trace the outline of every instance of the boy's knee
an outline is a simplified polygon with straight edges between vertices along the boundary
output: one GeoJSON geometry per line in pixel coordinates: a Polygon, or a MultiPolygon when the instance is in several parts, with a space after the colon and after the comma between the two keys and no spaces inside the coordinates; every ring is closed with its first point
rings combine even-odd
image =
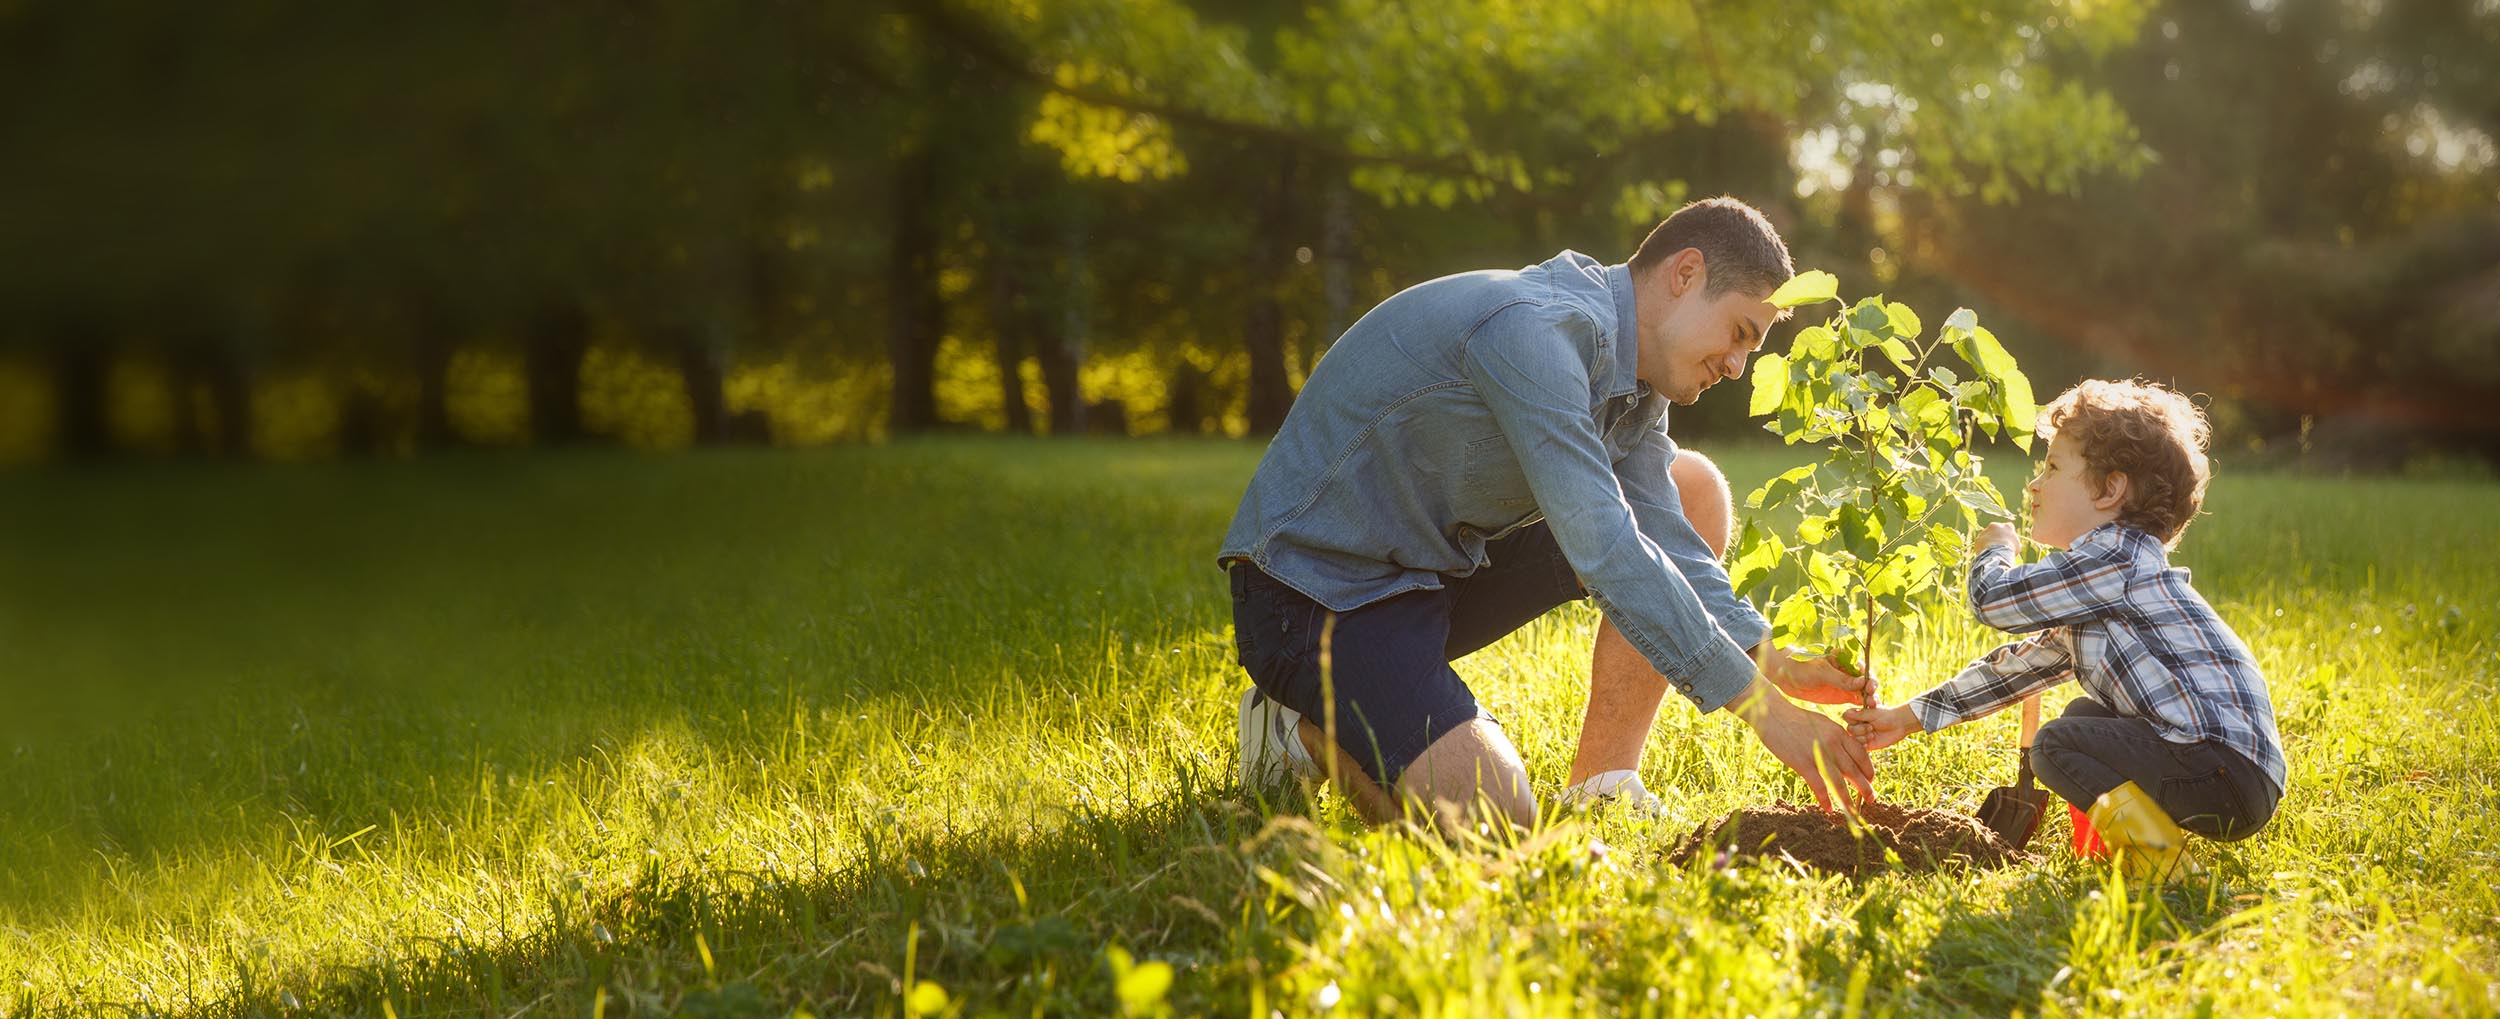
{"type": "Polygon", "coordinates": [[[2068,766],[2072,755],[2081,752],[2085,744],[2079,740],[2082,726],[2061,723],[2062,719],[2045,722],[2036,732],[2034,745],[2025,752],[2032,771],[2042,784],[2069,801],[2088,806],[2091,798],[2087,785],[2068,766]]]}
{"type": "Polygon", "coordinates": [[[1670,477],[1676,486],[1686,518],[1718,557],[1725,559],[1733,534],[1732,492],[1726,477],[1709,457],[1688,449],[1682,449],[1670,466],[1670,477]]]}

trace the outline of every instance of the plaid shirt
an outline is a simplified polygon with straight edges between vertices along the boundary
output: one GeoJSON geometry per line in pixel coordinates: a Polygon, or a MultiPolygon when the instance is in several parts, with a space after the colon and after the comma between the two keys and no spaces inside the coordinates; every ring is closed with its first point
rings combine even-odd
{"type": "Polygon", "coordinates": [[[2093,529],[2064,550],[2028,566],[2016,564],[2014,550],[2001,544],[1982,549],[1971,562],[1967,597],[1981,623],[2031,637],[1996,648],[1951,679],[1910,700],[1909,706],[1929,732],[1994,712],[2073,675],[2086,692],[2121,715],[2143,718],[2171,742],[2217,741],[2262,767],[2281,792],[2288,776],[2267,685],[2246,646],[2190,585],[2187,569],[2170,567],[2164,544],[2144,531],[2114,523],[2093,529]]]}

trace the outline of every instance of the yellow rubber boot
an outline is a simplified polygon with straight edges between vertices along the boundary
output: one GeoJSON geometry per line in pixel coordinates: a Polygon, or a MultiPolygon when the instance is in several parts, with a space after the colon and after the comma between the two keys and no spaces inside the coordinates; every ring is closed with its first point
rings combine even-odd
{"type": "Polygon", "coordinates": [[[2198,869],[2185,856],[2185,833],[2140,786],[2130,780],[2097,798],[2087,813],[2088,820],[2119,859],[2129,878],[2167,881],[2186,876],[2198,869]]]}

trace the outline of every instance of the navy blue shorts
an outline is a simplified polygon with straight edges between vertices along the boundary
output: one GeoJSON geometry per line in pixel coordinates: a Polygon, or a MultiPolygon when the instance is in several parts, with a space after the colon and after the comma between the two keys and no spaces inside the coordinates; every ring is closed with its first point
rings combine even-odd
{"type": "Polygon", "coordinates": [[[1230,567],[1238,661],[1261,694],[1323,726],[1326,689],[1334,693],[1338,743],[1384,790],[1440,736],[1485,715],[1469,688],[1449,663],[1496,641],[1560,605],[1588,596],[1545,523],[1539,521],[1487,545],[1490,565],[1466,577],[1444,577],[1444,588],[1404,593],[1336,614],[1245,561],[1230,567]],[[1328,683],[1321,674],[1322,632],[1331,616],[1328,683]]]}

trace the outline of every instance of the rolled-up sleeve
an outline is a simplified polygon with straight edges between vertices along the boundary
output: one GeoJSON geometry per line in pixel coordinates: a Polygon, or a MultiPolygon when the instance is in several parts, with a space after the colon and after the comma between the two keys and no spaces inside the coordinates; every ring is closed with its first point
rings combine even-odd
{"type": "Polygon", "coordinates": [[[1671,563],[1668,552],[1644,533],[1597,432],[1586,351],[1603,349],[1594,324],[1574,311],[1523,303],[1498,313],[1473,331],[1462,358],[1467,375],[1502,430],[1563,553],[1595,597],[1605,615],[1674,687],[1707,712],[1723,705],[1751,686],[1757,669],[1744,648],[1721,626],[1685,574],[1671,563]]]}
{"type": "Polygon", "coordinates": [[[1662,427],[1645,433],[1641,442],[1616,467],[1616,475],[1641,533],[1660,548],[1698,596],[1705,609],[1739,648],[1752,649],[1768,638],[1771,627],[1758,610],[1735,593],[1724,563],[1708,546],[1683,510],[1682,496],[1669,470],[1679,451],[1662,427]]]}

